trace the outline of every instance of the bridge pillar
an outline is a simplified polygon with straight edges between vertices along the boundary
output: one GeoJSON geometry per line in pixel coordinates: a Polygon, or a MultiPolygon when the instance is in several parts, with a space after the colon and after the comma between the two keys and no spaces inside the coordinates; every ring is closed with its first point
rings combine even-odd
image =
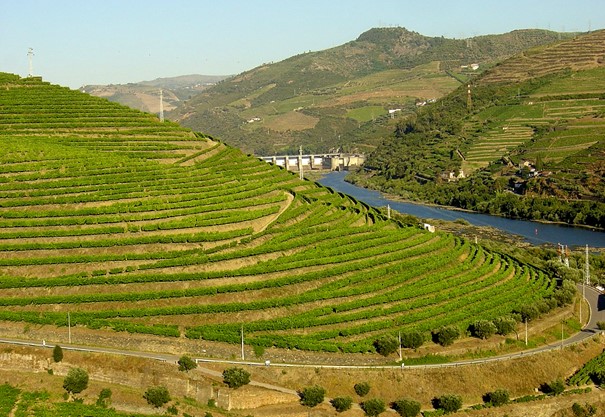
{"type": "Polygon", "coordinates": [[[287,171],[291,170],[289,168],[289,159],[288,155],[285,155],[284,158],[285,163],[284,161],[285,170],[287,171]]]}

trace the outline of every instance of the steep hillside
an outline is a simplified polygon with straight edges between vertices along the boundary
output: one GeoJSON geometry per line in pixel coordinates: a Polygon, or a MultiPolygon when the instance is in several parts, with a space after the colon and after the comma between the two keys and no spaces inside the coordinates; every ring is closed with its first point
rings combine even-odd
{"type": "Polygon", "coordinates": [[[266,64],[224,81],[186,102],[171,114],[171,118],[188,127],[211,134],[247,152],[266,155],[294,150],[302,145],[309,151],[322,152],[338,148],[348,150],[357,149],[367,151],[372,149],[394,128],[397,118],[413,112],[417,105],[443,96],[456,88],[470,77],[504,58],[534,46],[548,44],[569,36],[541,30],[523,30],[500,35],[483,36],[462,40],[429,37],[401,28],[377,28],[365,32],[354,41],[323,51],[304,53],[277,63],[266,64]]]}
{"type": "Polygon", "coordinates": [[[243,325],[248,344],[315,350],[357,352],[374,351],[373,342],[380,336],[415,330],[427,337],[430,330],[449,324],[465,328],[477,319],[495,320],[529,304],[556,305],[567,299],[547,273],[449,234],[431,233],[387,219],[383,214],[352,199],[246,155],[240,151],[147,114],[35,79],[0,73],[0,275],[0,320],[42,325],[79,326],[106,331],[122,331],[238,343],[243,325]]]}
{"type": "Polygon", "coordinates": [[[112,101],[143,111],[157,114],[160,110],[160,89],[163,89],[163,103],[165,112],[175,109],[183,100],[187,100],[227,77],[228,76],[188,75],[183,76],[162,78],[149,81],[142,81],[137,83],[102,85],[86,85],[80,88],[80,91],[112,101]]]}
{"type": "Polygon", "coordinates": [[[353,181],[413,198],[496,214],[605,227],[605,186],[602,180],[605,163],[605,31],[599,31],[551,46],[533,49],[501,63],[473,81],[471,87],[462,87],[437,103],[422,109],[415,116],[399,124],[394,135],[369,158],[367,165],[374,172],[357,175],[353,181]]]}

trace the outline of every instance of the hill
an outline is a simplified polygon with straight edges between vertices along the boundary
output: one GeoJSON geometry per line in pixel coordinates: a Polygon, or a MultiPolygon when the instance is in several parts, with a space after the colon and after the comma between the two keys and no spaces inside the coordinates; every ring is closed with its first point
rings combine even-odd
{"type": "Polygon", "coordinates": [[[495,320],[536,304],[545,311],[570,299],[567,288],[558,288],[550,273],[447,233],[429,233],[414,223],[408,225],[388,219],[384,214],[355,200],[260,161],[211,138],[108,101],[33,79],[0,73],[0,275],[0,320],[39,325],[85,327],[103,332],[125,332],[239,343],[243,325],[247,345],[341,352],[374,352],[377,337],[415,330],[427,339],[430,331],[450,324],[464,330],[478,319],[495,320]]]}
{"type": "Polygon", "coordinates": [[[532,219],[605,227],[605,189],[602,181],[605,163],[605,102],[605,86],[602,81],[605,74],[605,31],[599,31],[546,47],[533,48],[497,65],[472,81],[470,89],[463,86],[438,102],[422,109],[414,116],[400,123],[392,136],[368,158],[366,174],[357,174],[352,180],[359,184],[380,189],[407,197],[489,213],[532,219]]]}
{"type": "Polygon", "coordinates": [[[102,85],[86,85],[81,87],[80,91],[126,105],[135,109],[155,114],[159,113],[159,89],[163,90],[164,111],[168,111],[176,108],[181,102],[194,96],[227,77],[227,76],[194,75],[160,78],[149,81],[142,81],[137,83],[102,85]]]}
{"type": "Polygon", "coordinates": [[[228,79],[185,102],[169,115],[172,119],[192,129],[207,132],[248,153],[267,155],[297,150],[301,144],[308,152],[325,152],[332,149],[371,151],[392,131],[398,117],[412,113],[419,104],[439,98],[454,90],[471,76],[505,58],[534,46],[548,44],[572,35],[540,30],[522,30],[500,35],[481,36],[463,40],[429,37],[401,28],[376,28],[363,33],[355,40],[327,50],[304,53],[276,63],[268,63],[228,79]]]}

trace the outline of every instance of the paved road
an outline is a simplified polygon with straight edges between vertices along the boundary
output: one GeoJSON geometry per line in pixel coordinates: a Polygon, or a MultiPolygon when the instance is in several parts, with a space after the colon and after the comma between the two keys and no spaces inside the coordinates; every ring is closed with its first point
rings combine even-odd
{"type": "MultiPolygon", "coordinates": [[[[590,306],[590,319],[588,323],[582,330],[568,339],[526,351],[481,359],[467,360],[440,364],[418,365],[405,366],[405,369],[412,368],[434,368],[469,365],[507,360],[524,357],[578,343],[594,336],[600,332],[596,322],[605,321],[605,295],[593,288],[588,286],[584,288],[578,283],[578,291],[585,294],[586,299],[590,306]]],[[[376,365],[333,365],[311,364],[281,363],[272,363],[268,364],[259,362],[198,358],[193,358],[199,363],[217,363],[238,365],[261,366],[298,367],[349,369],[401,369],[401,366],[386,365],[382,366],[376,365]]],[[[103,347],[97,347],[82,345],[71,344],[60,346],[66,350],[113,354],[138,357],[176,363],[180,357],[175,355],[140,351],[134,351],[103,347]]],[[[54,345],[37,341],[0,338],[0,343],[38,347],[54,348],[54,345]]],[[[223,376],[220,373],[200,367],[200,371],[215,376],[223,376]]],[[[283,392],[294,393],[295,391],[278,389],[283,392]]],[[[263,383],[253,383],[253,385],[263,386],[263,383]]],[[[275,389],[280,387],[272,387],[275,389]]]]}

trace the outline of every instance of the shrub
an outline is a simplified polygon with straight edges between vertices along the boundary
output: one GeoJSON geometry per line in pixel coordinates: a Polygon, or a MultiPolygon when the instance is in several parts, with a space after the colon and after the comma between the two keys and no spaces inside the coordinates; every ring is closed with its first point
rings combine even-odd
{"type": "Polygon", "coordinates": [[[250,381],[250,373],[245,370],[241,368],[234,367],[223,370],[223,382],[231,388],[236,389],[242,386],[247,385],[250,381]]]}
{"type": "Polygon", "coordinates": [[[493,322],[496,327],[496,333],[499,335],[505,336],[515,331],[516,325],[516,320],[512,317],[498,317],[493,322]]]}
{"type": "Polygon", "coordinates": [[[578,403],[574,403],[571,408],[574,416],[579,417],[587,417],[595,415],[597,410],[596,407],[588,403],[583,406],[582,405],[578,403]]]}
{"type": "Polygon", "coordinates": [[[100,392],[98,398],[96,402],[96,405],[103,408],[107,408],[111,403],[111,401],[112,391],[108,388],[103,388],[100,392]]]}
{"type": "Polygon", "coordinates": [[[508,391],[503,389],[500,389],[495,391],[487,393],[483,398],[485,403],[489,403],[493,406],[502,406],[510,401],[510,397],[508,391]]]}
{"type": "Polygon", "coordinates": [[[605,330],[605,321],[598,321],[597,324],[598,329],[601,330],[605,330]]]}
{"type": "Polygon", "coordinates": [[[374,341],[373,344],[376,350],[376,352],[383,356],[387,356],[397,351],[399,347],[399,343],[397,339],[390,335],[385,335],[374,341]]]}
{"type": "Polygon", "coordinates": [[[439,344],[443,346],[448,346],[452,344],[460,335],[460,331],[458,327],[454,326],[442,326],[442,327],[432,332],[433,340],[434,342],[439,344]]]}
{"type": "Polygon", "coordinates": [[[57,345],[55,345],[53,349],[52,356],[55,363],[61,362],[64,356],[63,353],[61,346],[57,345]]]}
{"type": "Polygon", "coordinates": [[[370,417],[375,417],[386,411],[386,407],[384,402],[382,399],[374,398],[363,402],[360,405],[365,414],[370,417]]]}
{"type": "Polygon", "coordinates": [[[371,388],[370,384],[367,382],[361,382],[354,385],[354,389],[357,395],[361,397],[362,397],[368,394],[371,388]]]}
{"type": "Polygon", "coordinates": [[[311,387],[307,387],[298,393],[300,398],[300,403],[304,406],[311,407],[311,408],[316,406],[324,401],[325,393],[325,388],[316,385],[311,387]]]}
{"type": "Polygon", "coordinates": [[[437,409],[442,410],[447,413],[452,413],[458,411],[462,406],[462,398],[457,395],[453,395],[444,395],[440,397],[432,399],[433,408],[437,409]]]}
{"type": "Polygon", "coordinates": [[[174,404],[166,409],[167,414],[176,415],[178,415],[178,410],[174,404]]]}
{"type": "Polygon", "coordinates": [[[564,392],[565,388],[565,384],[563,380],[562,379],[558,379],[549,383],[545,383],[540,386],[540,390],[544,393],[553,396],[559,395],[564,392]]]}
{"type": "Polygon", "coordinates": [[[197,363],[192,359],[188,356],[184,355],[178,360],[178,365],[179,365],[178,369],[181,371],[187,372],[188,371],[197,368],[197,363]]]}
{"type": "Polygon", "coordinates": [[[421,408],[421,404],[417,401],[406,399],[402,399],[392,403],[391,408],[397,412],[400,416],[405,417],[416,417],[420,412],[421,408]]]}
{"type": "Polygon", "coordinates": [[[497,329],[494,323],[490,321],[486,320],[478,320],[470,326],[471,334],[476,337],[482,339],[487,339],[496,333],[497,329]]]}
{"type": "Polygon", "coordinates": [[[73,394],[77,394],[83,391],[88,387],[89,377],[87,371],[81,368],[71,368],[68,372],[64,380],[63,387],[68,393],[73,394]]]}
{"type": "Polygon", "coordinates": [[[590,373],[590,379],[597,385],[601,385],[605,384],[605,370],[601,369],[597,370],[590,373]]]}
{"type": "Polygon", "coordinates": [[[337,412],[342,412],[346,411],[350,409],[352,405],[352,399],[349,397],[337,397],[330,400],[331,405],[334,407],[337,412]]]}
{"type": "Polygon", "coordinates": [[[540,313],[537,307],[533,305],[524,305],[519,308],[519,309],[515,311],[521,315],[521,319],[524,323],[524,321],[528,321],[528,322],[535,319],[539,317],[540,313]]]}
{"type": "Polygon", "coordinates": [[[401,343],[402,347],[406,348],[415,349],[419,348],[424,343],[425,339],[424,334],[418,331],[410,331],[402,333],[401,338],[401,343]]]}
{"type": "Polygon", "coordinates": [[[171,399],[169,392],[167,388],[163,386],[157,386],[148,388],[143,397],[149,404],[157,408],[158,408],[169,402],[171,399]]]}

